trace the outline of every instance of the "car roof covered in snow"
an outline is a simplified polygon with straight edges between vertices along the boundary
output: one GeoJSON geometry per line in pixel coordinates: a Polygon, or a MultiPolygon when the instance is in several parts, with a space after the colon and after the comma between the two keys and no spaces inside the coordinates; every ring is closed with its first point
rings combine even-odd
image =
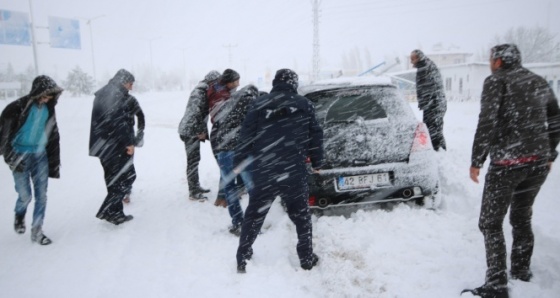
{"type": "Polygon", "coordinates": [[[346,77],[319,81],[308,85],[302,86],[298,90],[301,95],[305,95],[313,92],[342,88],[353,86],[395,86],[392,82],[390,77],[380,77],[367,76],[363,77],[346,77]]]}

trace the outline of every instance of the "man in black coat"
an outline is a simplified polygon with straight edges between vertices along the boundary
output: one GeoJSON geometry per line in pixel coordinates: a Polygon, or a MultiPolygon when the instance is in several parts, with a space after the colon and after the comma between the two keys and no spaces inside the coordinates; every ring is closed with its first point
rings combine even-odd
{"type": "Polygon", "coordinates": [[[317,264],[318,258],[313,252],[311,215],[308,204],[308,192],[306,160],[309,156],[313,170],[318,170],[323,164],[323,132],[316,119],[314,108],[309,100],[297,94],[298,78],[296,73],[288,69],[277,70],[270,94],[260,97],[250,106],[240,132],[239,139],[243,144],[237,146],[234,158],[235,173],[238,173],[250,163],[252,167],[251,176],[255,187],[249,192],[249,201],[242,226],[239,245],[237,252],[238,273],[245,273],[246,261],[252,257],[252,246],[264,222],[266,216],[275,198],[279,195],[285,204],[289,217],[295,225],[298,237],[297,251],[302,269],[308,270],[317,264]]]}
{"type": "Polygon", "coordinates": [[[134,123],[130,121],[130,115],[134,115],[129,104],[129,92],[132,88],[134,81],[134,76],[128,71],[121,69],[115,75],[108,84],[95,93],[92,114],[90,135],[89,154],[99,158],[104,171],[104,176],[108,193],[96,216],[101,219],[117,225],[132,219],[132,215],[124,215],[123,210],[123,200],[130,191],[133,183],[136,178],[136,174],[133,164],[134,149],[137,144],[137,139],[134,134],[134,123]]]}
{"type": "MultiPolygon", "coordinates": [[[[135,147],[138,148],[142,147],[144,143],[145,118],[143,111],[137,99],[133,96],[129,95],[127,101],[128,109],[130,112],[128,119],[133,128],[136,123],[135,117],[137,120],[137,126],[135,142],[135,147]]],[[[126,195],[122,202],[126,203],[130,203],[130,191],[126,195]]]]}
{"type": "Polygon", "coordinates": [[[483,88],[479,120],[473,144],[470,177],[477,184],[480,169],[489,155],[490,165],[486,177],[479,221],[479,227],[484,236],[486,252],[487,268],[485,285],[472,290],[464,290],[483,297],[508,297],[507,284],[508,280],[506,260],[507,253],[503,232],[503,221],[509,207],[513,238],[511,257],[511,278],[529,282],[532,276],[530,265],[534,244],[534,238],[531,226],[532,205],[558,153],[555,149],[560,140],[560,110],[556,99],[546,80],[521,66],[521,54],[514,44],[503,44],[491,48],[490,65],[493,74],[485,79],[483,88]]]}
{"type": "Polygon", "coordinates": [[[31,237],[32,241],[44,245],[52,244],[51,240],[43,234],[42,227],[44,219],[47,200],[47,194],[48,178],[60,178],[60,154],[59,133],[56,120],[55,107],[59,97],[63,90],[50,77],[42,75],[34,79],[31,90],[29,94],[11,103],[5,108],[0,116],[0,153],[13,172],[15,187],[18,194],[15,210],[14,230],[19,234],[23,234],[26,230],[25,219],[27,208],[34,194],[35,198],[31,237]],[[33,186],[33,194],[31,190],[33,186]]]}
{"type": "Polygon", "coordinates": [[[436,152],[440,148],[446,150],[446,145],[443,133],[443,120],[447,107],[441,75],[436,65],[419,50],[413,50],[410,57],[412,65],[417,69],[416,80],[417,98],[419,109],[423,111],[423,122],[427,125],[430,135],[433,147],[436,152]]]}
{"type": "Polygon", "coordinates": [[[209,106],[206,94],[210,83],[216,81],[220,76],[219,72],[213,70],[208,73],[203,80],[198,83],[191,93],[189,97],[184,115],[179,125],[178,130],[180,138],[184,143],[187,159],[187,167],[186,172],[189,191],[189,199],[194,200],[204,201],[208,198],[203,194],[210,191],[200,186],[198,168],[201,159],[200,150],[200,142],[205,142],[209,137],[207,126],[209,111],[209,106]]]}

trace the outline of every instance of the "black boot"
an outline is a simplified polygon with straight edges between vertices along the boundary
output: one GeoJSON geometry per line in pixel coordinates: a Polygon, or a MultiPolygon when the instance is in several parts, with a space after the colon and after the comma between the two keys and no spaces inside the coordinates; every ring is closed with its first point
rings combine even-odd
{"type": "Polygon", "coordinates": [[[461,293],[461,295],[466,292],[469,292],[476,296],[479,296],[483,298],[509,298],[507,287],[501,288],[500,288],[482,286],[474,289],[464,289],[461,293]]]}
{"type": "Polygon", "coordinates": [[[305,270],[310,270],[315,266],[316,266],[319,260],[318,256],[314,253],[313,252],[312,257],[311,262],[310,262],[306,264],[301,264],[301,267],[305,270]]]}
{"type": "Polygon", "coordinates": [[[26,229],[25,222],[25,215],[18,216],[16,213],[15,218],[14,225],[14,229],[16,233],[21,234],[25,233],[26,229]]]}
{"type": "Polygon", "coordinates": [[[133,219],[133,217],[132,215],[128,215],[120,214],[108,219],[105,220],[115,225],[118,225],[131,220],[133,219]]]}
{"type": "Polygon", "coordinates": [[[208,189],[204,188],[199,185],[195,187],[194,188],[194,189],[190,191],[196,193],[209,193],[210,191],[210,189],[208,189]]]}
{"type": "Polygon", "coordinates": [[[520,272],[522,271],[517,272],[511,271],[511,278],[515,280],[520,280],[525,282],[529,282],[533,276],[532,272],[529,270],[527,271],[520,272]]]}

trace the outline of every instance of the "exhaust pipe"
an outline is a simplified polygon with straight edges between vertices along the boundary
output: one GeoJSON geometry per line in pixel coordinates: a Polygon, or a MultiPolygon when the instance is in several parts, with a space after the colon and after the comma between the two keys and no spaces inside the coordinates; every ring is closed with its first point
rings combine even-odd
{"type": "Polygon", "coordinates": [[[317,201],[317,206],[321,207],[322,208],[327,207],[331,203],[330,199],[326,198],[319,198],[317,201]]]}
{"type": "Polygon", "coordinates": [[[402,191],[402,195],[404,199],[412,197],[414,193],[412,189],[408,188],[402,191]]]}

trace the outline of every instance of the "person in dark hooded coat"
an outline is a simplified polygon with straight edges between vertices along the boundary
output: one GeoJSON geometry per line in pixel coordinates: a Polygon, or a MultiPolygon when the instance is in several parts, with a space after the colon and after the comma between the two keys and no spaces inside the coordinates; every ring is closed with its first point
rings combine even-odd
{"type": "Polygon", "coordinates": [[[490,165],[486,175],[479,222],[479,227],[484,237],[487,264],[486,279],[483,286],[467,291],[482,297],[508,298],[507,254],[503,231],[503,221],[509,209],[509,214],[513,237],[511,257],[511,278],[526,281],[532,278],[530,267],[534,244],[534,238],[531,225],[533,203],[557,155],[556,148],[560,140],[560,110],[558,102],[546,80],[521,66],[521,54],[514,44],[503,44],[492,47],[490,62],[492,74],[485,79],[481,100],[481,110],[473,144],[470,172],[470,178],[477,184],[480,170],[489,155],[490,165]]]}
{"type": "Polygon", "coordinates": [[[129,92],[132,88],[134,81],[134,76],[126,70],[120,69],[108,84],[95,93],[95,97],[92,112],[89,149],[89,154],[99,158],[104,171],[104,176],[108,194],[95,217],[117,225],[132,219],[132,215],[125,215],[123,211],[123,199],[130,193],[132,185],[136,178],[136,174],[133,163],[134,149],[139,139],[134,136],[134,123],[130,121],[130,115],[134,114],[129,103],[129,92]]]}
{"type": "Polygon", "coordinates": [[[416,81],[417,99],[419,109],[423,111],[423,121],[428,128],[434,150],[439,150],[439,148],[446,150],[446,144],[443,132],[443,121],[447,108],[447,103],[443,86],[441,75],[436,65],[420,50],[413,50],[410,57],[412,65],[417,68],[416,81]]]}
{"type": "Polygon", "coordinates": [[[286,207],[288,215],[296,227],[298,238],[297,251],[302,269],[309,270],[318,263],[318,257],[313,252],[311,215],[308,204],[308,172],[305,159],[310,158],[312,168],[318,170],[323,164],[323,132],[316,119],[314,108],[308,99],[297,94],[298,76],[293,70],[281,69],[276,73],[271,92],[267,95],[257,98],[249,108],[238,138],[244,142],[236,147],[234,159],[235,172],[238,173],[249,164],[251,165],[251,175],[254,186],[249,193],[249,202],[243,221],[237,255],[237,268],[239,273],[244,273],[247,261],[253,254],[252,246],[264,222],[266,216],[275,198],[280,196],[286,207]]]}
{"type": "MultiPolygon", "coordinates": [[[[128,120],[133,128],[136,123],[137,118],[137,127],[135,141],[135,147],[138,148],[142,147],[144,143],[145,118],[143,111],[137,99],[133,96],[129,95],[127,101],[128,109],[130,112],[128,120]]],[[[123,200],[124,203],[130,203],[130,189],[123,200]]]]}
{"type": "Polygon", "coordinates": [[[230,234],[231,233],[239,237],[243,220],[243,211],[239,201],[240,199],[240,194],[235,182],[236,178],[243,180],[244,185],[249,192],[252,190],[252,180],[247,167],[237,178],[233,170],[233,160],[236,147],[247,140],[239,139],[239,131],[244,120],[249,106],[257,97],[259,93],[257,88],[251,84],[232,94],[230,98],[222,104],[215,116],[214,124],[212,127],[212,136],[211,141],[214,152],[217,156],[217,160],[221,171],[222,183],[221,187],[224,189],[229,213],[232,219],[232,225],[229,229],[230,234]]]}
{"type": "Polygon", "coordinates": [[[22,234],[26,231],[25,218],[27,208],[34,194],[35,198],[31,236],[32,241],[44,245],[53,243],[43,232],[42,228],[46,210],[48,178],[60,178],[60,139],[55,112],[55,107],[63,89],[58,86],[52,78],[42,75],[34,79],[30,93],[23,97],[18,99],[6,106],[0,116],[0,153],[12,171],[18,196],[15,209],[14,229],[18,234],[22,234]]]}

